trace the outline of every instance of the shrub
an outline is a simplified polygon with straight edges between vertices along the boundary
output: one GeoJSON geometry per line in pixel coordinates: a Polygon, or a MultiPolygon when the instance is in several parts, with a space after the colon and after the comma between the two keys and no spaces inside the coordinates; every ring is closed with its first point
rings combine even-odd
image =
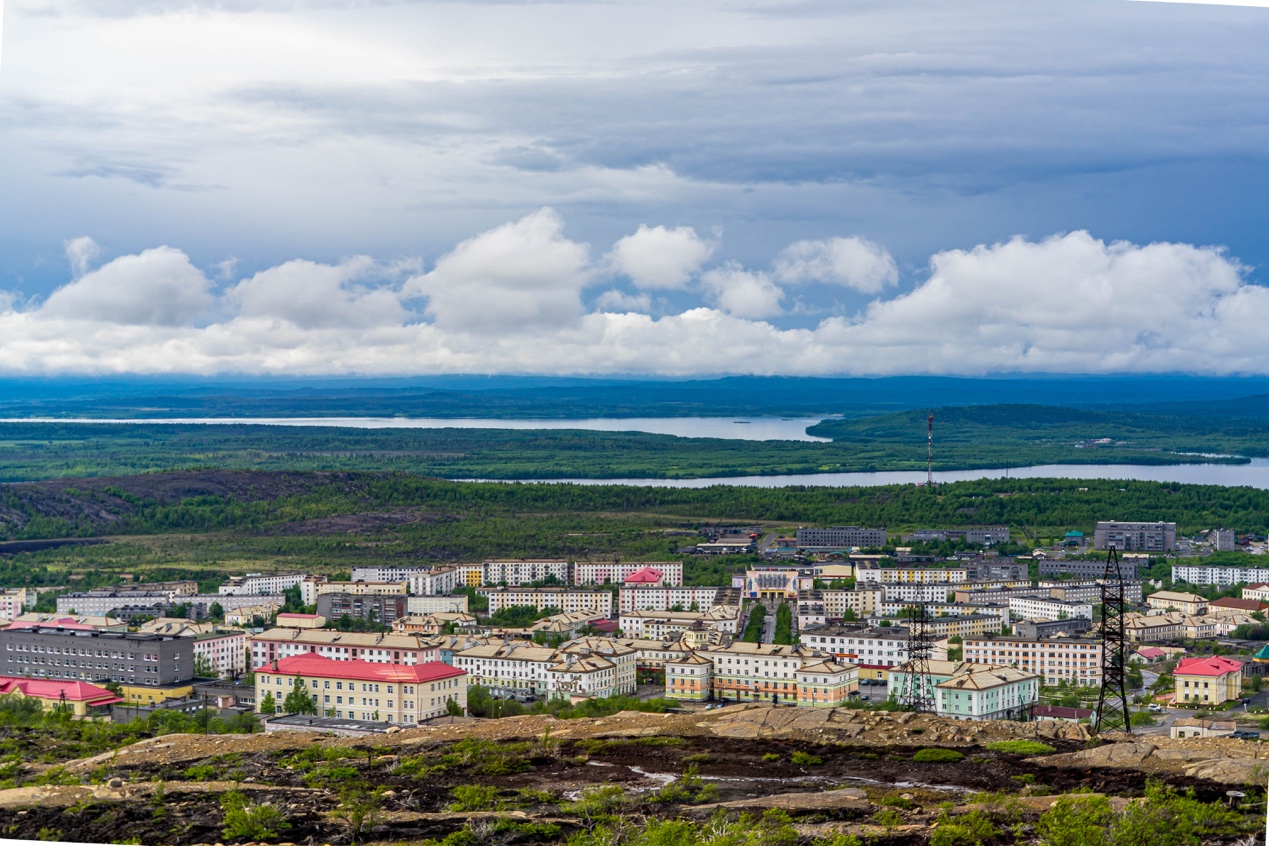
{"type": "Polygon", "coordinates": [[[930,846],[983,846],[997,837],[1001,833],[987,815],[980,811],[974,811],[952,821],[942,822],[933,832],[929,842],[930,846]]]}
{"type": "Polygon", "coordinates": [[[695,766],[691,766],[686,770],[681,778],[666,785],[652,795],[652,801],[664,803],[693,804],[702,804],[715,800],[718,792],[717,786],[712,784],[706,785],[699,776],[695,766]]]}
{"type": "Polygon", "coordinates": [[[824,762],[820,757],[798,750],[793,752],[790,759],[793,764],[801,766],[806,765],[820,765],[824,762]]]}
{"type": "Polygon", "coordinates": [[[714,760],[712,755],[707,752],[704,752],[686,756],[682,759],[684,763],[708,763],[714,760]]]}
{"type": "Polygon", "coordinates": [[[1050,754],[1056,751],[1055,747],[1041,742],[1030,740],[1009,740],[985,744],[985,748],[989,750],[1008,754],[1029,755],[1035,755],[1050,754]]]}
{"type": "Polygon", "coordinates": [[[777,762],[781,760],[781,756],[777,753],[771,752],[769,753],[765,753],[762,757],[762,761],[769,763],[777,762]]]}
{"type": "Polygon", "coordinates": [[[222,796],[221,803],[224,813],[222,834],[227,840],[240,839],[252,841],[267,841],[276,839],[280,832],[291,827],[277,808],[271,805],[251,803],[242,792],[233,789],[222,796]]]}
{"type": "Polygon", "coordinates": [[[215,779],[215,768],[209,764],[199,764],[187,768],[184,772],[184,778],[193,781],[209,781],[215,779]]]}
{"type": "Polygon", "coordinates": [[[896,794],[883,797],[880,802],[881,806],[898,808],[908,810],[918,807],[916,802],[901,795],[896,794]]]}
{"type": "Polygon", "coordinates": [[[460,785],[453,788],[454,803],[450,805],[450,810],[456,812],[474,812],[495,810],[498,805],[498,787],[486,785],[460,785]]]}
{"type": "Polygon", "coordinates": [[[912,760],[919,763],[953,763],[960,762],[964,757],[962,753],[953,750],[937,748],[924,748],[915,753],[912,760]]]}
{"type": "Polygon", "coordinates": [[[903,823],[903,816],[899,811],[889,808],[877,812],[872,815],[872,822],[889,830],[890,830],[903,823]]]}

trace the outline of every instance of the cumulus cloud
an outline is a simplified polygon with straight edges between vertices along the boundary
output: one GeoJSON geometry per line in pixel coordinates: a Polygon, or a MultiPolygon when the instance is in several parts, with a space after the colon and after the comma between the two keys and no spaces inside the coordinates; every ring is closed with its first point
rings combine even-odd
{"type": "MultiPolygon", "coordinates": [[[[214,305],[210,282],[202,272],[191,264],[188,256],[180,250],[165,246],[144,251],[140,254],[120,257],[93,271],[87,273],[51,294],[40,311],[43,316],[111,323],[142,325],[175,326],[191,323],[214,305]]],[[[82,246],[78,256],[87,255],[82,246]]]]}
{"type": "Polygon", "coordinates": [[[722,267],[712,269],[703,274],[701,281],[711,302],[730,315],[746,318],[764,318],[781,314],[780,302],[785,292],[765,273],[748,271],[736,262],[727,262],[722,267]]]}
{"type": "Polygon", "coordinates": [[[836,237],[826,240],[803,240],[790,245],[777,256],[774,265],[774,276],[782,282],[793,284],[812,282],[841,285],[866,294],[877,294],[898,283],[898,270],[894,259],[884,247],[859,237],[836,237]]]}
{"type": "Polygon", "coordinates": [[[699,237],[692,227],[668,228],[664,226],[649,227],[641,224],[636,232],[617,241],[608,259],[614,270],[628,277],[641,289],[675,289],[684,288],[714,251],[715,245],[699,237]]]}
{"type": "Polygon", "coordinates": [[[351,283],[370,274],[375,268],[375,262],[367,257],[357,257],[333,266],[304,260],[294,260],[261,272],[239,283],[228,292],[228,298],[237,304],[243,317],[284,320],[306,329],[325,327],[364,327],[400,324],[406,319],[406,313],[396,292],[386,288],[368,288],[351,283]]]}
{"type": "Polygon", "coordinates": [[[0,366],[10,373],[102,372],[364,374],[455,373],[854,374],[1040,372],[1087,373],[1128,372],[1269,373],[1269,341],[1253,318],[1269,309],[1269,289],[1248,283],[1246,268],[1221,249],[1174,243],[1103,242],[1084,231],[934,254],[928,277],[910,291],[875,300],[853,317],[832,316],[813,326],[780,325],[783,291],[772,277],[731,262],[702,272],[699,287],[674,294],[680,311],[653,317],[649,294],[607,290],[586,310],[580,297],[591,279],[587,247],[564,238],[560,216],[546,209],[467,240],[442,257],[429,273],[415,275],[399,286],[393,267],[359,257],[331,265],[296,259],[258,273],[214,295],[208,281],[181,251],[166,246],[113,260],[66,283],[41,306],[0,291],[0,366]],[[407,304],[425,296],[428,320],[415,319],[407,304]]]}
{"type": "Polygon", "coordinates": [[[564,238],[562,218],[552,209],[544,209],[462,242],[441,258],[431,272],[407,280],[405,291],[428,298],[427,312],[438,328],[456,331],[504,330],[529,326],[548,327],[573,324],[582,316],[581,290],[591,281],[588,247],[564,238]]]}

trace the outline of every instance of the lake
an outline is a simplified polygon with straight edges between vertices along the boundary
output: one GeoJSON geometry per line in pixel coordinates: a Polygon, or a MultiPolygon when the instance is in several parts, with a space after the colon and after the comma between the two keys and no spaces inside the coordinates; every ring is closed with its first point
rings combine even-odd
{"type": "Polygon", "coordinates": [[[638,432],[696,438],[711,438],[762,441],[780,440],[814,442],[828,442],[827,438],[814,437],[807,434],[806,428],[819,422],[821,418],[730,417],[542,419],[327,417],[315,418],[263,418],[158,418],[136,419],[58,418],[3,418],[1,423],[220,425],[252,425],[353,428],[368,429],[434,429],[587,430],[611,432],[638,432]]]}
{"type": "MultiPolygon", "coordinates": [[[[1057,478],[1112,479],[1236,486],[1269,489],[1269,459],[1252,459],[1249,464],[1198,464],[1159,466],[1125,465],[1047,465],[1000,469],[988,469],[935,472],[935,483],[1004,478],[1057,478]]],[[[721,485],[773,488],[795,486],[823,486],[827,487],[870,486],[923,483],[926,479],[926,471],[889,471],[701,478],[697,479],[566,479],[522,480],[586,485],[612,484],[653,487],[698,488],[721,485]]]]}

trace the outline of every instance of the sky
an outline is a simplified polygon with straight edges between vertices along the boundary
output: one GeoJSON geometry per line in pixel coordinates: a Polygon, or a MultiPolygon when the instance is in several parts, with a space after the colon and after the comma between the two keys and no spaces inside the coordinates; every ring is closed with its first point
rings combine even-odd
{"type": "Polygon", "coordinates": [[[0,61],[0,374],[394,375],[460,373],[615,375],[1120,373],[1269,374],[1269,335],[1257,326],[1269,305],[1269,9],[1208,3],[998,0],[758,0],[503,2],[476,0],[6,0],[0,61]]]}

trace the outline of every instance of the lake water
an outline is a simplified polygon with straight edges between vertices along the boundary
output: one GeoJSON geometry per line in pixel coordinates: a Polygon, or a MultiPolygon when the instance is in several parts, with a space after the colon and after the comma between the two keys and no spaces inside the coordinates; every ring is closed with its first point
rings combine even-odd
{"type": "Polygon", "coordinates": [[[805,430],[822,419],[817,418],[708,418],[700,417],[664,418],[517,419],[459,418],[379,418],[365,417],[263,418],[159,418],[137,419],[51,418],[3,418],[0,423],[124,424],[249,425],[358,428],[363,429],[438,429],[585,430],[612,432],[637,432],[685,437],[765,441],[774,440],[824,442],[830,439],[809,436],[805,430]]]}
{"type": "MultiPolygon", "coordinates": [[[[1112,479],[1236,486],[1269,489],[1269,459],[1253,459],[1250,464],[1202,464],[1159,466],[1121,465],[1048,465],[1001,469],[990,469],[935,472],[935,483],[1002,478],[1057,478],[1112,479]]],[[[927,479],[925,471],[890,471],[702,478],[698,479],[563,479],[535,481],[590,485],[612,484],[653,487],[698,488],[721,485],[773,488],[795,486],[813,486],[840,487],[923,483],[927,479]]]]}

